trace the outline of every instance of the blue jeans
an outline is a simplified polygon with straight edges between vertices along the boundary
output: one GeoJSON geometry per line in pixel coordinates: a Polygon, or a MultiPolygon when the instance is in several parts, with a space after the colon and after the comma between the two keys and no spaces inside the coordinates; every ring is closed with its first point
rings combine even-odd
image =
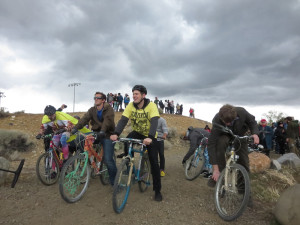
{"type": "Polygon", "coordinates": [[[105,162],[108,169],[109,176],[111,185],[115,184],[114,183],[114,181],[117,171],[117,169],[116,164],[113,158],[114,152],[114,145],[110,139],[101,139],[100,142],[102,146],[103,144],[104,154],[104,162],[105,162]]]}

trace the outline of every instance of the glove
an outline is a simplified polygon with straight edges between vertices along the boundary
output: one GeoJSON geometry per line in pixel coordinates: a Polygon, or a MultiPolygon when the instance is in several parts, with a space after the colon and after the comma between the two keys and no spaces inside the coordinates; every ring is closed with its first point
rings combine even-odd
{"type": "Polygon", "coordinates": [[[71,133],[73,135],[78,132],[78,129],[74,128],[72,128],[71,133]]]}
{"type": "Polygon", "coordinates": [[[42,134],[39,133],[36,137],[36,139],[41,139],[42,135],[42,134]]]}
{"type": "Polygon", "coordinates": [[[97,133],[97,139],[101,139],[105,138],[106,135],[104,131],[99,131],[101,132],[97,133]]]}

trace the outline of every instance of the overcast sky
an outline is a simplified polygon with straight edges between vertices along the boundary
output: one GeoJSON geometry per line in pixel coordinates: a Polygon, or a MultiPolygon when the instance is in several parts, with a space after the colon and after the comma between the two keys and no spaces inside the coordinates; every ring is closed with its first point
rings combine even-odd
{"type": "Polygon", "coordinates": [[[86,111],[93,103],[92,97],[96,91],[131,94],[132,85],[143,84],[148,88],[148,98],[169,99],[184,105],[184,114],[188,115],[188,108],[194,106],[197,118],[210,121],[221,105],[227,103],[244,107],[258,119],[270,110],[277,110],[300,119],[300,0],[292,0],[158,0],[105,1],[101,0],[54,0],[50,1],[28,0],[0,0],[0,90],[7,97],[1,98],[1,106],[11,112],[23,110],[28,113],[42,113],[47,103],[58,107],[63,103],[67,104],[69,112],[73,110],[73,96],[74,88],[67,86],[72,83],[82,83],[76,89],[76,100],[75,111],[86,111]]]}

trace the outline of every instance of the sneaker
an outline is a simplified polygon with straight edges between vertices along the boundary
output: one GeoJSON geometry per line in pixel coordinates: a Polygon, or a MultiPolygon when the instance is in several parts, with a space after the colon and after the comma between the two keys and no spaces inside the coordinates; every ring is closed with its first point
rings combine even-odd
{"type": "Polygon", "coordinates": [[[203,177],[207,179],[208,179],[212,177],[212,173],[208,173],[203,176],[203,177]]]}
{"type": "Polygon", "coordinates": [[[155,194],[155,199],[154,197],[155,201],[162,201],[162,196],[160,192],[158,191],[156,191],[155,194]]]}
{"type": "Polygon", "coordinates": [[[165,174],[164,170],[161,170],[160,172],[160,176],[163,177],[165,176],[165,174]]]}
{"type": "Polygon", "coordinates": [[[200,175],[204,175],[208,174],[208,171],[206,170],[202,170],[202,173],[201,171],[200,175]]]}
{"type": "Polygon", "coordinates": [[[214,188],[216,184],[216,181],[211,178],[210,177],[207,183],[208,186],[214,188]]]}

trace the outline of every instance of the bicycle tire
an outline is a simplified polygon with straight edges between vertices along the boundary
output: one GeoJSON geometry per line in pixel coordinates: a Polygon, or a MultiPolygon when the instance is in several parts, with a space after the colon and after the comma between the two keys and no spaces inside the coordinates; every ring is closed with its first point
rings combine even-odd
{"type": "Polygon", "coordinates": [[[59,177],[60,173],[59,164],[55,157],[51,156],[52,155],[48,152],[46,152],[39,156],[39,157],[36,164],[36,171],[38,179],[45,185],[49,186],[55,184],[57,181],[59,177]]]}
{"type": "Polygon", "coordinates": [[[129,164],[130,160],[128,158],[124,158],[126,159],[123,159],[118,169],[117,174],[115,178],[113,190],[113,208],[116,213],[121,213],[125,207],[130,191],[131,181],[129,174],[130,168],[129,169],[129,164]]]}
{"type": "Polygon", "coordinates": [[[106,164],[102,162],[100,168],[100,180],[103,185],[108,185],[110,182],[108,170],[106,164]]]}
{"type": "Polygon", "coordinates": [[[61,176],[59,182],[59,189],[61,197],[67,202],[69,203],[73,203],[79,201],[87,190],[89,183],[91,171],[90,173],[90,167],[88,163],[87,164],[83,173],[81,172],[83,171],[85,162],[89,159],[85,157],[85,154],[80,154],[72,157],[68,159],[68,160],[65,164],[62,169],[61,176]]]}
{"type": "Polygon", "coordinates": [[[224,185],[225,181],[225,168],[222,172],[216,184],[214,198],[215,196],[215,201],[216,209],[219,215],[223,220],[227,221],[231,221],[236,219],[241,216],[245,209],[249,201],[250,195],[250,179],[247,171],[242,165],[238,164],[232,164],[229,169],[228,174],[228,188],[227,191],[224,185]],[[240,182],[233,183],[235,179],[236,182],[239,178],[240,182]]]}
{"type": "Polygon", "coordinates": [[[140,192],[145,192],[150,184],[150,177],[151,171],[150,166],[150,162],[148,158],[144,156],[141,161],[140,175],[138,183],[139,188],[140,192]]]}
{"type": "Polygon", "coordinates": [[[186,179],[191,181],[197,178],[200,174],[204,166],[204,162],[205,160],[202,152],[202,150],[200,154],[198,153],[195,157],[195,154],[194,154],[186,161],[185,168],[185,175],[186,179]]]}

